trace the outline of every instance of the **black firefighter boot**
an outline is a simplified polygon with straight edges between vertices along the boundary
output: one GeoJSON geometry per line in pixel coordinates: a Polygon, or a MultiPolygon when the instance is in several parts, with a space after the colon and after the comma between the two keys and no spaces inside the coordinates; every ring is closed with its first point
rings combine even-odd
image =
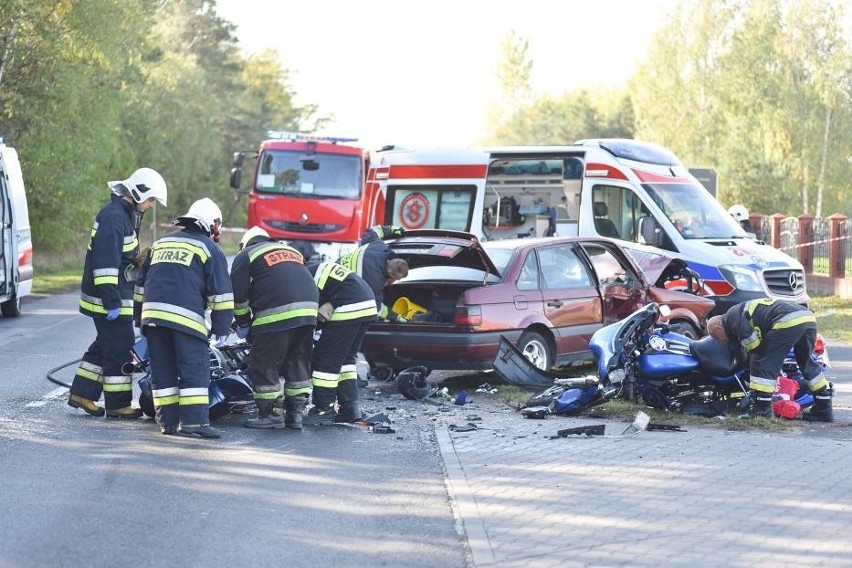
{"type": "Polygon", "coordinates": [[[833,391],[830,387],[826,387],[813,394],[815,401],[813,405],[808,412],[804,413],[802,417],[807,421],[828,422],[833,422],[833,407],[832,403],[833,391]]]}
{"type": "Polygon", "coordinates": [[[308,394],[301,394],[290,397],[286,397],[284,402],[285,416],[285,427],[289,429],[300,430],[302,429],[303,416],[304,410],[308,402],[308,394]]]}
{"type": "Polygon", "coordinates": [[[339,423],[354,423],[360,421],[362,418],[359,401],[358,379],[356,378],[339,381],[337,389],[337,396],[339,407],[334,422],[339,423]]]}
{"type": "Polygon", "coordinates": [[[751,391],[749,397],[751,400],[751,404],[746,413],[739,415],[739,419],[749,419],[761,417],[769,419],[773,418],[774,414],[772,408],[772,404],[771,393],[762,393],[751,391]]]}
{"type": "Polygon", "coordinates": [[[248,428],[267,429],[272,429],[283,428],[285,425],[284,417],[280,408],[276,407],[274,401],[270,400],[256,400],[258,411],[258,417],[247,419],[243,426],[248,428]]]}
{"type": "Polygon", "coordinates": [[[303,419],[302,423],[306,425],[320,425],[333,424],[335,416],[334,406],[336,397],[336,389],[327,387],[314,387],[311,395],[313,404],[314,405],[303,419]]]}

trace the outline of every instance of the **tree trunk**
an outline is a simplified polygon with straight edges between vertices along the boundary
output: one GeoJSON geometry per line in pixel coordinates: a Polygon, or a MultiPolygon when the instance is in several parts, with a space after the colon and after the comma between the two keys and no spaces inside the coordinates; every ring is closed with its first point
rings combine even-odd
{"type": "Polygon", "coordinates": [[[827,106],[826,109],[824,131],[822,145],[822,152],[820,168],[817,181],[817,198],[815,216],[822,217],[822,206],[823,192],[827,162],[828,149],[832,115],[832,108],[827,106]]]}

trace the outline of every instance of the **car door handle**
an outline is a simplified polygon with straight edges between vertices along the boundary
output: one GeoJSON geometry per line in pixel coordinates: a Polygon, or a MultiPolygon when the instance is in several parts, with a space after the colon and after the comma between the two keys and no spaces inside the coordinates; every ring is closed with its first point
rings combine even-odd
{"type": "Polygon", "coordinates": [[[547,305],[553,307],[559,308],[563,305],[563,301],[556,299],[558,300],[552,300],[547,302],[547,305]]]}

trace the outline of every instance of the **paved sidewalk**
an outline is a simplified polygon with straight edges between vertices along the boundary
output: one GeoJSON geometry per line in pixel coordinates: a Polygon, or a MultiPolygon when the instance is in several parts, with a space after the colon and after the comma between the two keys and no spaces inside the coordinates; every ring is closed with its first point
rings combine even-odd
{"type": "Polygon", "coordinates": [[[448,483],[477,568],[492,566],[572,567],[577,566],[668,566],[711,567],[852,566],[852,409],[840,407],[836,424],[807,426],[793,434],[756,431],[727,431],[722,427],[687,427],[687,432],[648,431],[621,437],[626,423],[584,418],[551,417],[545,420],[527,420],[516,412],[479,413],[475,408],[436,420],[435,429],[448,476],[448,483]],[[562,428],[606,423],[606,436],[549,438],[562,428]],[[483,417],[475,432],[451,431],[450,424],[463,425],[471,412],[483,417]]]}

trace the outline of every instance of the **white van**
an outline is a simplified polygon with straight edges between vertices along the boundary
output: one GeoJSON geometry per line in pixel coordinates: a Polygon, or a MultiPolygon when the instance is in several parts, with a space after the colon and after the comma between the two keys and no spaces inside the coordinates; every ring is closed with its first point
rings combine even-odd
{"type": "Polygon", "coordinates": [[[601,236],[614,238],[636,255],[648,255],[664,249],[668,255],[683,259],[704,281],[704,294],[716,301],[715,314],[740,301],[767,296],[807,304],[804,269],[797,260],[746,234],[742,228],[669,150],[650,143],[624,139],[583,140],[569,146],[538,146],[455,149],[391,150],[377,153],[367,179],[379,185],[385,202],[376,209],[375,221],[411,228],[436,228],[469,231],[484,240],[538,236],[601,236]]]}
{"type": "Polygon", "coordinates": [[[31,293],[33,278],[33,252],[27,202],[22,174],[17,152],[0,141],[0,313],[5,317],[18,317],[21,312],[21,298],[31,293]]]}

